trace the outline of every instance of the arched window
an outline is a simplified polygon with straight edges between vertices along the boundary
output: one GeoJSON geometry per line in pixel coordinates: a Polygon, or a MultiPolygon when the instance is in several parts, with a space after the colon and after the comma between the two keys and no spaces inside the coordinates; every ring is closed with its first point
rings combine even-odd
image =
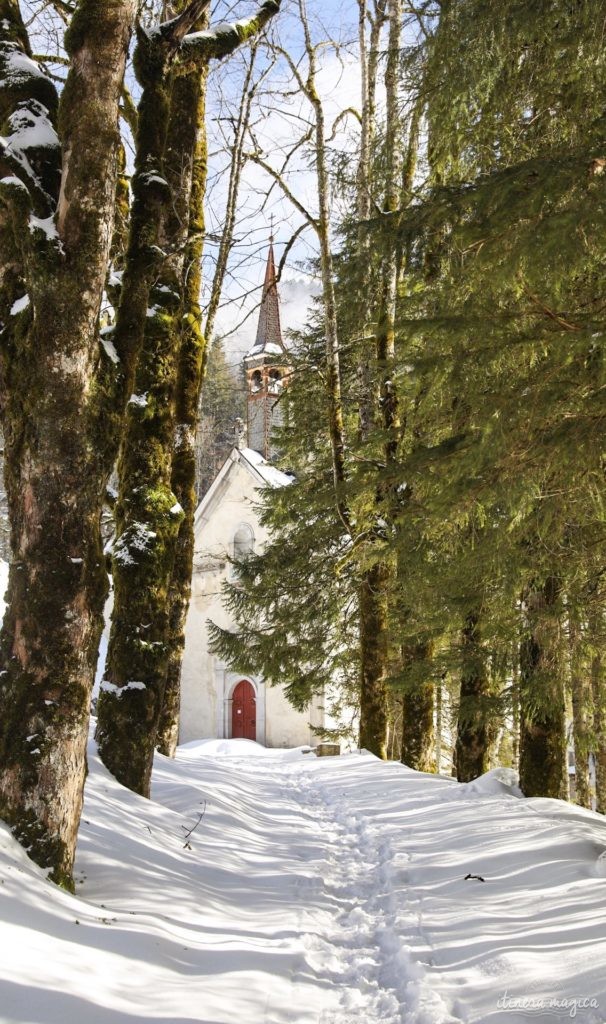
{"type": "Polygon", "coordinates": [[[254,534],[252,528],[247,524],[241,524],[238,528],[234,536],[233,544],[234,554],[234,559],[239,560],[248,557],[254,553],[254,534]]]}
{"type": "Polygon", "coordinates": [[[275,395],[279,394],[283,386],[282,377],[280,371],[276,369],[269,370],[269,382],[268,387],[269,393],[275,395]]]}
{"type": "Polygon", "coordinates": [[[251,392],[256,393],[262,389],[263,383],[262,375],[260,370],[255,370],[251,376],[251,392]]]}

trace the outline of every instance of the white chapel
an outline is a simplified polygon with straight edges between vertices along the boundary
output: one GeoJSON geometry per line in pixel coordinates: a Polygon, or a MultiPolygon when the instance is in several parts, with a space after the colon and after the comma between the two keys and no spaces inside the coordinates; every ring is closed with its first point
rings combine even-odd
{"type": "Polygon", "coordinates": [[[269,747],[315,746],[319,742],[312,729],[323,725],[323,711],[318,702],[301,714],[287,702],[281,686],[267,684],[261,677],[243,674],[223,664],[216,655],[209,652],[208,619],[225,629],[236,627],[222,601],[222,584],[232,569],[228,556],[262,551],[269,537],[260,523],[256,507],[262,488],[289,486],[292,478],[271,464],[275,453],[272,429],[282,421],[282,406],[279,400],[287,372],[287,355],[283,343],[273,247],[270,240],[256,339],[244,360],[247,383],[247,447],[242,437],[235,445],[197,510],[195,520],[195,544],[191,599],[187,622],[181,685],[181,714],[180,743],[203,738],[247,738],[269,747]]]}

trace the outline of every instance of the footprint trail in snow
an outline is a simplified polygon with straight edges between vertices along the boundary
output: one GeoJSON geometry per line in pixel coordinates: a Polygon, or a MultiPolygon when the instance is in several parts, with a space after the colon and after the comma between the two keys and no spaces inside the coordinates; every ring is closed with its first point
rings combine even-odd
{"type": "Polygon", "coordinates": [[[437,1024],[456,1021],[439,996],[428,989],[422,965],[414,960],[395,929],[399,903],[394,894],[394,873],[395,858],[390,838],[366,816],[348,809],[346,795],[336,787],[323,785],[316,772],[305,774],[295,771],[287,774],[292,793],[324,850],[325,858],[316,865],[318,875],[308,879],[300,897],[323,893],[334,909],[322,934],[316,931],[318,922],[311,913],[310,930],[303,936],[307,965],[319,975],[330,978],[339,1006],[323,1011],[318,1024],[412,1024],[416,1021],[437,1024]]]}

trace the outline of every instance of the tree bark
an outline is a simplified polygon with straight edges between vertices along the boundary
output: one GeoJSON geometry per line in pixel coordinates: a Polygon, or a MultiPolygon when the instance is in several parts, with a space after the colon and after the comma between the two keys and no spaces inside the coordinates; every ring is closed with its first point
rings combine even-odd
{"type": "Polygon", "coordinates": [[[455,748],[455,763],[458,782],[469,782],[490,769],[490,757],[495,737],[494,723],[495,719],[486,654],[482,646],[480,628],[480,613],[471,612],[467,617],[462,632],[461,655],[461,684],[455,748]]]}
{"type": "Polygon", "coordinates": [[[590,637],[593,649],[591,661],[591,681],[593,700],[593,723],[596,791],[596,809],[599,813],[606,814],[606,682],[603,658],[600,648],[602,640],[603,626],[603,614],[593,615],[590,621],[591,633],[590,637]]]}
{"type": "Polygon", "coordinates": [[[360,728],[359,739],[360,747],[369,751],[382,759],[386,759],[387,714],[386,672],[387,654],[385,647],[387,640],[387,600],[384,574],[386,566],[379,562],[363,577],[359,592],[361,664],[360,711],[360,728]]]}
{"type": "MultiPolygon", "coordinates": [[[[189,592],[192,562],[195,461],[194,439],[204,344],[196,315],[198,296],[183,296],[189,278],[199,286],[199,270],[184,259],[200,261],[202,224],[192,222],[191,209],[198,133],[204,109],[204,90],[209,59],[229,55],[236,47],[259,31],[279,8],[275,0],[266,0],[257,14],[219,32],[203,31],[184,36],[179,50],[168,28],[184,18],[193,5],[175,4],[183,12],[162,32],[140,34],[134,62],[144,91],[140,103],[133,213],[128,256],[116,330],[116,342],[134,332],[141,340],[141,351],[119,467],[120,489],[117,510],[117,540],[114,547],[114,607],[106,673],[98,705],[98,742],[103,762],[125,786],[149,796],[153,756],[165,698],[167,672],[171,671],[171,699],[182,653],[179,629],[189,592]],[[169,594],[177,558],[181,585],[177,601],[169,594]],[[171,74],[168,69],[178,53],[190,63],[171,74]]],[[[196,164],[196,188],[204,194],[205,160],[196,164]]],[[[207,25],[205,13],[199,26],[207,25]]]]}
{"type": "MultiPolygon", "coordinates": [[[[361,670],[362,683],[361,698],[361,734],[371,706],[373,721],[378,724],[376,705],[379,698],[386,700],[386,679],[388,672],[389,640],[389,626],[387,610],[396,577],[396,559],[386,552],[386,545],[380,540],[382,554],[378,553],[379,563],[363,571],[360,590],[361,670]],[[366,628],[373,630],[370,636],[365,635],[366,628]]],[[[380,383],[379,407],[384,435],[383,448],[387,475],[392,469],[396,457],[400,424],[395,379],[395,321],[398,277],[397,246],[395,238],[385,239],[385,252],[381,269],[381,289],[376,336],[376,360],[380,383]]],[[[398,72],[402,23],[401,0],[388,0],[389,24],[389,40],[385,82],[387,104],[386,119],[386,187],[384,212],[388,217],[398,208],[401,197],[401,127],[398,106],[398,72]]],[[[376,515],[379,522],[393,523],[393,484],[380,484],[377,490],[376,515]]],[[[373,735],[374,748],[362,743],[379,756],[385,757],[385,738],[373,735]]],[[[369,189],[363,172],[359,169],[360,187],[369,189]]],[[[403,716],[406,720],[406,697],[403,716]]]]}
{"type": "Polygon", "coordinates": [[[514,768],[518,769],[519,765],[520,718],[519,669],[520,671],[520,661],[516,643],[514,647],[514,655],[515,661],[512,667],[512,756],[514,768]]]}
{"type": "Polygon", "coordinates": [[[187,270],[183,283],[185,316],[183,322],[176,400],[176,430],[171,482],[174,493],[184,512],[178,535],[170,589],[168,645],[169,652],[163,705],[156,740],[158,750],[167,756],[175,757],[179,731],[181,665],[185,643],[185,627],[191,593],[191,582],[194,551],[194,519],[196,507],[196,453],[195,442],[207,340],[201,329],[201,312],[199,304],[204,223],[204,200],[207,171],[207,144],[205,126],[205,87],[199,91],[196,108],[197,138],[189,216],[190,222],[186,264],[187,270]]]}
{"type": "Polygon", "coordinates": [[[588,761],[590,748],[589,721],[592,714],[592,695],[591,682],[583,656],[582,641],[577,613],[572,609],[569,613],[569,639],[570,673],[573,719],[573,731],[575,758],[575,802],[584,807],[591,808],[591,798],[588,761]]]}
{"type": "Polygon", "coordinates": [[[436,773],[441,774],[443,737],[443,699],[444,679],[443,677],[438,680],[436,687],[436,698],[435,702],[436,708],[436,734],[435,755],[436,773]]]}
{"type": "MultiPolygon", "coordinates": [[[[403,711],[401,761],[413,769],[424,772],[431,772],[435,770],[435,732],[434,725],[435,683],[419,681],[414,681],[414,686],[403,693],[403,711]]],[[[431,653],[431,645],[427,643],[420,643],[404,651],[404,662],[409,664],[417,677],[421,666],[428,666],[431,653]]]]}
{"type": "Polygon", "coordinates": [[[140,107],[137,169],[133,191],[139,214],[133,225],[117,333],[121,332],[126,310],[141,336],[141,347],[118,470],[120,483],[116,514],[117,537],[113,554],[114,604],[106,670],[99,697],[97,739],[103,761],[121,783],[148,796],[157,726],[162,706],[167,668],[168,586],[182,511],[171,489],[172,454],[175,420],[175,387],[182,302],[181,290],[183,254],[188,228],[188,210],[182,203],[189,195],[197,106],[181,102],[189,76],[170,78],[167,69],[168,52],[162,39],[158,44],[166,54],[149,52],[148,38],[141,38],[135,59],[144,88],[140,107]]]}
{"type": "Polygon", "coordinates": [[[30,300],[8,328],[3,365],[6,482],[11,522],[12,560],[5,618],[0,641],[2,668],[0,687],[0,811],[15,835],[53,880],[69,888],[85,777],[88,716],[107,583],[100,537],[100,512],[109,468],[99,433],[100,381],[113,366],[99,345],[98,320],[109,259],[120,148],[118,108],[136,5],[135,0],[82,0],[74,14],[65,40],[71,66],[61,97],[59,116],[54,88],[32,61],[17,78],[4,75],[12,45],[29,57],[29,46],[16,1],[0,0],[0,23],[4,43],[0,52],[0,120],[11,145],[0,156],[1,163],[13,166],[13,179],[3,180],[1,201],[11,216],[13,252],[19,252],[21,282],[30,300]],[[26,110],[31,123],[43,124],[48,142],[24,162],[14,158],[20,149],[18,122],[26,110]]]}
{"type": "Polygon", "coordinates": [[[543,585],[530,587],[526,596],[527,634],[521,643],[520,658],[520,787],[526,796],[541,796],[567,799],[565,701],[563,681],[559,599],[561,586],[556,578],[550,576],[543,585]]]}

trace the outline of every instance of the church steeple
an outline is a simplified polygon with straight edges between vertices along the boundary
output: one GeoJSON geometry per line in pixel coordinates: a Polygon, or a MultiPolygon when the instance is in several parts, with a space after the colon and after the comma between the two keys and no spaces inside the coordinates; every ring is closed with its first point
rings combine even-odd
{"type": "Polygon", "coordinates": [[[270,460],[277,452],[272,442],[273,427],[281,425],[283,420],[283,407],[279,400],[287,370],[285,364],[287,357],[282,335],[273,243],[272,235],[269,246],[255,343],[244,358],[248,389],[247,406],[248,446],[270,460]]]}
{"type": "Polygon", "coordinates": [[[280,318],[279,298],[277,286],[273,242],[273,236],[270,236],[270,241],[265,273],[255,344],[248,354],[249,357],[263,353],[273,356],[283,354],[285,350],[282,337],[280,318]]]}

